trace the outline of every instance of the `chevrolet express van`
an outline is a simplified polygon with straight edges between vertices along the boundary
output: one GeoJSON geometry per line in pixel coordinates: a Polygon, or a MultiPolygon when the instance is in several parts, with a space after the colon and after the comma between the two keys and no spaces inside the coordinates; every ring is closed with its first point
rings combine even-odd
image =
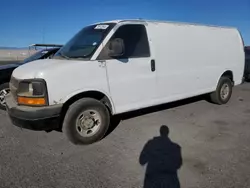
{"type": "Polygon", "coordinates": [[[10,93],[6,98],[6,103],[8,114],[14,125],[24,128],[36,130],[51,130],[60,128],[71,142],[75,144],[88,144],[93,143],[103,138],[110,125],[110,118],[115,115],[148,107],[192,97],[203,94],[208,94],[213,102],[220,105],[228,102],[231,96],[233,87],[242,83],[244,68],[244,45],[239,31],[235,28],[219,27],[193,24],[142,20],[120,20],[93,24],[85,27],[80,31],[56,53],[52,59],[40,60],[23,65],[14,70],[10,83],[10,93]]]}

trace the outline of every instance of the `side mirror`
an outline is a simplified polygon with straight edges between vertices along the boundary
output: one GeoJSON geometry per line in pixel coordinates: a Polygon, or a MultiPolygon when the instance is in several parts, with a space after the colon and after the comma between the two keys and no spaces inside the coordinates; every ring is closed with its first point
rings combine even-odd
{"type": "Polygon", "coordinates": [[[124,42],[122,39],[118,38],[114,39],[110,42],[109,47],[109,56],[112,57],[119,57],[123,55],[125,51],[124,42]]]}

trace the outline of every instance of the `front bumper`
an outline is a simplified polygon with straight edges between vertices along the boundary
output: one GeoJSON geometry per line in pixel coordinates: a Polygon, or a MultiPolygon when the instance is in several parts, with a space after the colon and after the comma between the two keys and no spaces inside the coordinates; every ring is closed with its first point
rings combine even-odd
{"type": "Polygon", "coordinates": [[[6,101],[6,109],[10,118],[12,123],[16,126],[27,129],[36,130],[43,130],[47,131],[52,130],[59,128],[60,122],[60,115],[62,107],[62,104],[50,106],[42,107],[36,107],[20,106],[16,103],[11,95],[7,95],[5,99],[6,101]]]}

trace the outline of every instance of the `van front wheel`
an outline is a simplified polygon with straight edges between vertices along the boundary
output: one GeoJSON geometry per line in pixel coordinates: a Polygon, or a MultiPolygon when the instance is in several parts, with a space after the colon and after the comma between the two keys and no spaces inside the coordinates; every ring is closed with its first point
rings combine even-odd
{"type": "Polygon", "coordinates": [[[221,104],[226,104],[230,99],[231,98],[233,85],[231,80],[227,77],[221,77],[221,78],[218,84],[217,88],[215,92],[211,93],[210,97],[211,101],[212,102],[216,104],[223,105],[221,104]]]}
{"type": "Polygon", "coordinates": [[[110,121],[110,115],[108,110],[104,104],[97,100],[89,98],[85,98],[77,101],[70,106],[68,110],[64,119],[63,126],[63,132],[72,143],[78,145],[78,144],[83,145],[90,144],[98,141],[104,137],[109,127],[110,121]]]}

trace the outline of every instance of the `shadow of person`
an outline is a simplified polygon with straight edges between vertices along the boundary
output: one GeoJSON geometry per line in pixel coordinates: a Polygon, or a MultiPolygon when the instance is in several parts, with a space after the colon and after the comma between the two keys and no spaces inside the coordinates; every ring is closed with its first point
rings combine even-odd
{"type": "Polygon", "coordinates": [[[169,137],[168,138],[169,132],[169,128],[163,124],[160,129],[160,136],[155,137],[147,142],[144,147],[140,155],[139,160],[140,165],[147,165],[144,182],[144,188],[180,188],[180,184],[177,172],[180,168],[182,164],[181,147],[177,144],[171,141],[169,137]]]}

